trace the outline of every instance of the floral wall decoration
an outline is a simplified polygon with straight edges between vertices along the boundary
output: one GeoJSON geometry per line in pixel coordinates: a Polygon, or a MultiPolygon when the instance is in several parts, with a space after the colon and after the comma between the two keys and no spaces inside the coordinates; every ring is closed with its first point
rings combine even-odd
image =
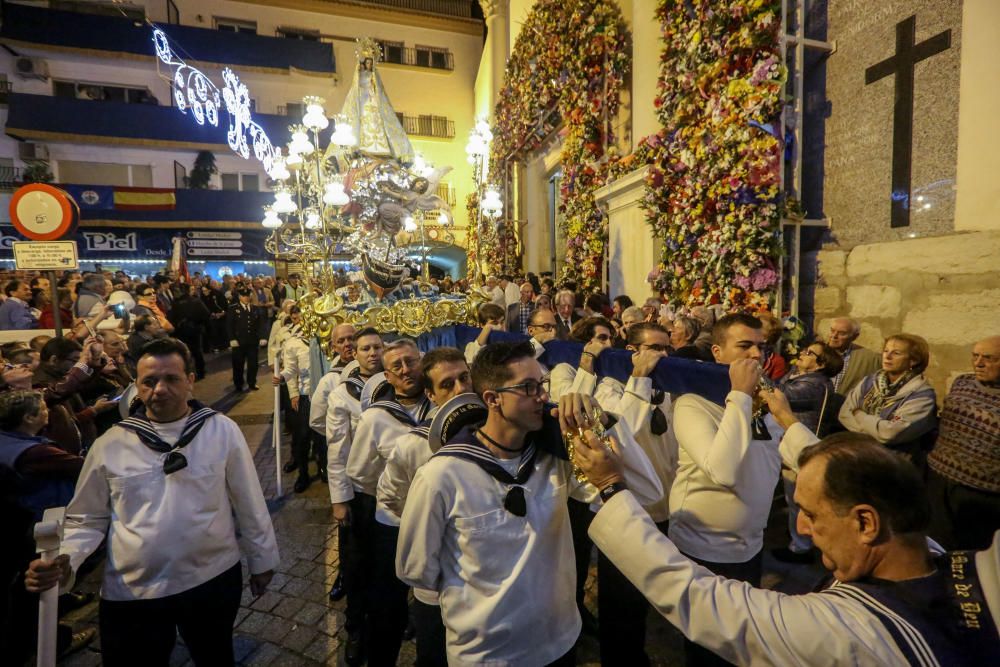
{"type": "Polygon", "coordinates": [[[657,135],[647,137],[620,167],[648,164],[646,196],[642,204],[655,235],[663,240],[662,259],[649,275],[650,282],[674,306],[721,303],[730,308],[763,308],[778,287],[781,244],[780,116],[786,72],[780,53],[780,0],[658,0],[657,15],[664,33],[658,94],[654,103],[663,128],[657,135]]]}
{"type": "MultiPolygon", "coordinates": [[[[566,266],[574,267],[583,288],[599,287],[608,232],[606,219],[594,200],[593,191],[605,184],[614,155],[611,127],[618,111],[620,92],[630,65],[631,40],[619,7],[613,0],[539,0],[530,11],[514,46],[495,112],[490,172],[504,174],[509,163],[537,149],[559,126],[562,137],[561,163],[563,174],[559,203],[567,249],[566,266]]],[[[513,243],[504,244],[503,266],[509,269],[513,260],[509,255],[513,243]]]]}

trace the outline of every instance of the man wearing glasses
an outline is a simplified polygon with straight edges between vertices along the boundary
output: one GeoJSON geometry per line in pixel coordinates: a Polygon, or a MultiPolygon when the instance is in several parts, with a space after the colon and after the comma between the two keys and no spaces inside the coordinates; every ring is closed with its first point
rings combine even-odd
{"type": "Polygon", "coordinates": [[[567,506],[570,494],[591,502],[604,490],[600,480],[593,486],[577,481],[565,456],[561,433],[580,428],[593,429],[596,418],[607,425],[611,445],[627,460],[627,482],[649,504],[664,493],[646,457],[626,430],[595,409],[596,405],[588,395],[566,394],[558,407],[559,429],[544,429],[549,398],[542,368],[528,343],[496,343],[482,349],[472,367],[473,388],[488,408],[486,423],[465,428],[417,471],[402,515],[397,553],[397,574],[408,585],[438,592],[447,636],[448,661],[452,664],[572,665],[581,623],[575,599],[573,569],[563,566],[573,558],[567,506]]]}
{"type": "Polygon", "coordinates": [[[375,391],[371,405],[360,414],[347,464],[347,472],[355,489],[352,504],[352,532],[360,538],[351,540],[348,547],[359,551],[345,556],[357,559],[361,572],[359,584],[367,609],[367,650],[369,663],[373,665],[395,665],[407,621],[406,589],[400,595],[395,577],[394,562],[398,528],[391,522],[376,516],[376,493],[379,479],[397,442],[425,419],[433,406],[424,393],[420,351],[413,340],[404,338],[386,344],[382,357],[385,379],[392,389],[375,391]]]}
{"type": "Polygon", "coordinates": [[[530,341],[535,352],[536,360],[544,351],[544,343],[556,339],[557,327],[555,315],[552,311],[545,309],[536,309],[531,314],[527,328],[527,334],[531,337],[530,341]]]}

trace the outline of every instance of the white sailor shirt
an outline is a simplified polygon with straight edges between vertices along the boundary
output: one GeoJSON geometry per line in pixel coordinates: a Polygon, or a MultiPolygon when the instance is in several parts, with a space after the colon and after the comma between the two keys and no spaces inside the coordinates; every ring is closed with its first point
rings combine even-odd
{"type": "MultiPolygon", "coordinates": [[[[107,537],[109,555],[104,568],[101,598],[116,601],[159,598],[183,592],[215,578],[240,561],[241,545],[251,573],[258,574],[275,568],[280,560],[272,524],[249,449],[238,426],[223,414],[210,416],[196,436],[182,451],[188,466],[167,476],[163,472],[163,455],[144,445],[134,432],[115,425],[94,442],[84,462],[73,499],[68,504],[60,553],[68,554],[74,573],[107,537]]],[[[154,425],[162,440],[172,445],[179,438],[188,417],[174,422],[154,425]]]]}
{"type": "Polygon", "coordinates": [[[328,483],[332,503],[346,503],[354,497],[354,489],[347,472],[347,464],[355,430],[361,414],[360,401],[349,394],[347,382],[340,382],[330,394],[326,416],[325,430],[327,441],[327,467],[328,483]]]}
{"type": "Polygon", "coordinates": [[[339,385],[342,368],[333,367],[322,376],[318,382],[310,403],[309,423],[313,430],[321,434],[325,434],[326,426],[326,420],[329,398],[334,389],[339,385]]]}
{"type": "Polygon", "coordinates": [[[385,467],[386,460],[392,452],[398,440],[406,435],[425,418],[431,407],[430,401],[422,396],[420,401],[410,408],[395,404],[399,408],[406,411],[411,421],[406,423],[376,403],[363,411],[358,420],[347,463],[347,473],[353,485],[355,492],[361,492],[374,497],[379,479],[385,467]]]}

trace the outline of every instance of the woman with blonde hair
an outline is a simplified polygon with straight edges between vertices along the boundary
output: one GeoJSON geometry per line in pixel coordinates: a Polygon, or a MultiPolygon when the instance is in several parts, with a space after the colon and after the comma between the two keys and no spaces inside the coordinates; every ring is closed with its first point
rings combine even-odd
{"type": "Polygon", "coordinates": [[[841,424],[848,430],[869,435],[881,443],[904,454],[922,469],[928,447],[924,447],[926,437],[934,431],[937,423],[936,393],[923,374],[929,364],[929,347],[925,339],[916,335],[901,333],[888,336],[883,344],[881,369],[867,377],[852,389],[846,398],[839,415],[841,424]]]}

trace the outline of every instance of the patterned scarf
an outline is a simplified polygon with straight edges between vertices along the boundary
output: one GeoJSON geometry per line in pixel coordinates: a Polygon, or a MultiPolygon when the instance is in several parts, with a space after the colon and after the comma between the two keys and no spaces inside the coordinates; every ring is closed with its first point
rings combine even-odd
{"type": "Polygon", "coordinates": [[[907,371],[895,382],[890,384],[887,373],[883,370],[876,372],[874,383],[862,399],[862,409],[869,415],[879,415],[900,389],[917,374],[912,371],[907,371]]]}

